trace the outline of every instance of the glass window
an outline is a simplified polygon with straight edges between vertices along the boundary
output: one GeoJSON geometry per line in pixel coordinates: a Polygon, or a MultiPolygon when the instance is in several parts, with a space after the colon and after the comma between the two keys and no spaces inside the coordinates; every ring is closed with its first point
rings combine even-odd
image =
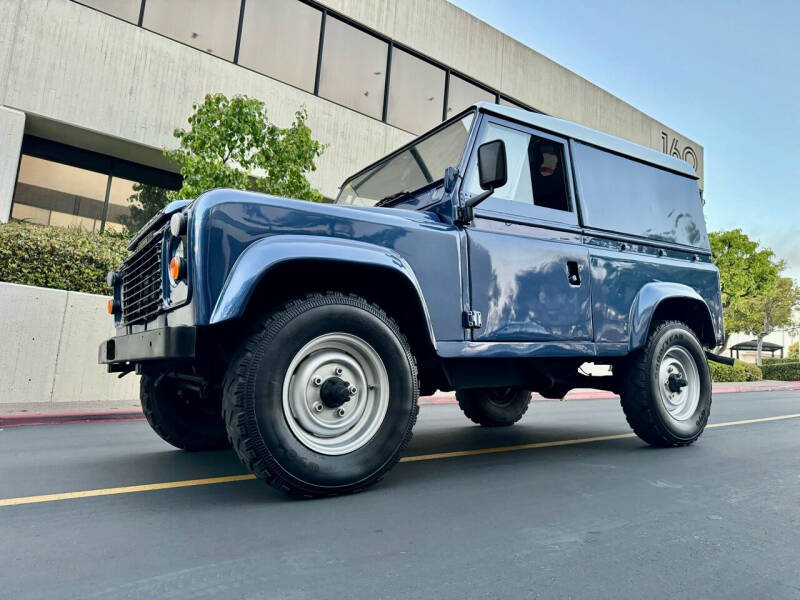
{"type": "Polygon", "coordinates": [[[108,178],[106,175],[34,157],[22,155],[11,214],[13,218],[29,220],[40,224],[67,227],[78,227],[88,231],[99,231],[101,222],[108,178]]]}
{"type": "Polygon", "coordinates": [[[109,203],[105,230],[135,232],[141,229],[152,217],[159,210],[169,202],[167,189],[154,185],[134,181],[114,176],[109,191],[109,203]]]}
{"type": "Polygon", "coordinates": [[[315,80],[321,17],[320,11],[297,0],[248,0],[245,6],[245,12],[238,60],[240,64],[300,88],[313,92],[315,80]]]}
{"type": "Polygon", "coordinates": [[[395,47],[392,52],[392,58],[387,115],[388,122],[407,131],[418,134],[432,128],[441,122],[445,79],[445,71],[395,47]]]}
{"type": "Polygon", "coordinates": [[[337,203],[370,206],[385,198],[406,191],[412,191],[443,178],[445,168],[449,166],[457,166],[460,162],[474,117],[472,113],[416,143],[357,177],[346,181],[337,199],[337,203]]]}
{"type": "Polygon", "coordinates": [[[233,59],[239,19],[241,0],[146,0],[143,26],[154,31],[194,47],[229,60],[233,59]]]}
{"type": "MultiPolygon", "coordinates": [[[[498,139],[504,140],[506,150],[508,179],[505,185],[495,190],[492,197],[496,199],[532,204],[538,207],[562,211],[571,211],[564,158],[564,147],[561,143],[489,122],[482,136],[481,143],[498,139]]],[[[477,177],[477,169],[473,168],[470,177],[469,192],[475,194],[481,191],[477,177]]]]}
{"type": "Polygon", "coordinates": [[[455,75],[451,74],[449,82],[447,116],[452,116],[471,105],[480,101],[495,102],[495,94],[473,84],[455,75]]]}
{"type": "Polygon", "coordinates": [[[141,0],[79,0],[80,3],[136,24],[140,15],[141,0]]]}
{"type": "Polygon", "coordinates": [[[319,92],[321,96],[349,107],[381,120],[384,94],[388,44],[333,17],[327,17],[325,27],[319,92]]]}
{"type": "Polygon", "coordinates": [[[709,247],[697,180],[581,143],[574,143],[574,159],[580,183],[584,225],[601,229],[636,235],[703,248],[709,247]]]}

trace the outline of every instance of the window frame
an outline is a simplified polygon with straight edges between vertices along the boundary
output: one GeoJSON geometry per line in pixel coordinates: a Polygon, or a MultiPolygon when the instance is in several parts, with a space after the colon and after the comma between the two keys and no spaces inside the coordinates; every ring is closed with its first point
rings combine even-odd
{"type": "Polygon", "coordinates": [[[565,211],[543,207],[511,200],[490,197],[473,209],[477,217],[562,228],[565,226],[576,229],[580,229],[580,208],[577,196],[569,139],[523,124],[481,112],[477,126],[472,126],[477,130],[473,146],[470,150],[466,171],[464,172],[458,197],[462,203],[473,194],[466,188],[477,166],[477,150],[489,125],[497,125],[554,142],[562,145],[563,151],[566,184],[571,210],[565,211]]]}
{"type": "Polygon", "coordinates": [[[302,88],[239,63],[238,56],[241,44],[244,17],[247,0],[240,0],[238,20],[238,28],[236,32],[233,59],[206,52],[202,49],[154,30],[143,27],[143,22],[147,0],[141,0],[139,18],[136,24],[106,12],[101,9],[84,4],[79,0],[70,0],[88,9],[93,10],[146,30],[151,33],[227,62],[299,90],[414,135],[416,134],[391,124],[387,121],[387,117],[392,56],[395,47],[446,72],[445,83],[442,105],[442,122],[449,120],[447,113],[451,75],[457,77],[493,95],[495,104],[502,98],[515,103],[519,108],[538,113],[542,112],[525,103],[514,99],[501,91],[408,46],[315,0],[295,0],[322,12],[315,70],[315,81],[313,91],[302,88]],[[319,82],[326,23],[329,16],[334,18],[388,44],[382,106],[378,117],[361,112],[355,108],[324,97],[319,94],[319,82]]]}

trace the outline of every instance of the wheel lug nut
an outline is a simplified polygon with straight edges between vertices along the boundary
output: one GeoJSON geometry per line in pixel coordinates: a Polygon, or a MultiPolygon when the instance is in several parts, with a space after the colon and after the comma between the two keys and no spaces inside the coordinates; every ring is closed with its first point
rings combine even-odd
{"type": "Polygon", "coordinates": [[[345,409],[341,407],[339,408],[338,408],[336,413],[338,417],[342,417],[344,416],[346,411],[345,410],[345,409]]]}
{"type": "Polygon", "coordinates": [[[342,375],[343,371],[344,370],[340,367],[336,367],[334,373],[335,371],[335,375],[339,376],[342,375]]]}
{"type": "Polygon", "coordinates": [[[313,379],[313,384],[316,386],[320,386],[322,383],[322,378],[318,376],[313,379]]]}
{"type": "Polygon", "coordinates": [[[358,390],[355,386],[351,385],[349,388],[349,393],[351,396],[354,395],[358,392],[358,390]]]}
{"type": "Polygon", "coordinates": [[[322,412],[322,411],[324,408],[323,404],[320,402],[316,402],[313,406],[314,411],[318,413],[322,412]]]}

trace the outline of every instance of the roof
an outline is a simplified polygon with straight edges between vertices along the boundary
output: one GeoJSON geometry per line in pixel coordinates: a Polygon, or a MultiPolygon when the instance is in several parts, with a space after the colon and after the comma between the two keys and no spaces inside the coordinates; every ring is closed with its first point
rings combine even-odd
{"type": "Polygon", "coordinates": [[[699,178],[694,169],[685,161],[669,155],[635,143],[579,125],[573,122],[517,108],[505,106],[487,102],[477,102],[478,109],[531,125],[531,126],[609,150],[648,163],[695,178],[699,178]]]}
{"type": "MultiPolygon", "coordinates": [[[[741,342],[737,344],[730,347],[729,350],[750,350],[754,351],[757,350],[757,340],[748,340],[750,341],[741,342]]],[[[775,350],[779,350],[783,348],[781,345],[769,342],[763,341],[762,344],[762,350],[766,350],[768,351],[775,350]]]]}

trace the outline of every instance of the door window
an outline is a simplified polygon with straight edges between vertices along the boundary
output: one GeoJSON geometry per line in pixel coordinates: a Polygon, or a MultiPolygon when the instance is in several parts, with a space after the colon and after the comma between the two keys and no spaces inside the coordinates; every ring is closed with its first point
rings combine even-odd
{"type": "MultiPolygon", "coordinates": [[[[519,204],[547,210],[543,213],[537,210],[521,212],[540,213],[548,218],[555,218],[559,220],[574,221],[573,217],[559,217],[557,213],[573,213],[567,177],[568,166],[565,160],[565,151],[564,144],[552,139],[535,135],[495,123],[490,122],[485,126],[479,144],[499,139],[504,142],[506,150],[508,179],[506,184],[496,190],[490,199],[486,201],[486,208],[490,210],[493,206],[499,210],[509,210],[520,212],[519,204]],[[498,206],[498,202],[514,202],[518,205],[498,206]]],[[[482,192],[478,183],[477,169],[473,164],[466,189],[472,195],[482,192]]]]}

